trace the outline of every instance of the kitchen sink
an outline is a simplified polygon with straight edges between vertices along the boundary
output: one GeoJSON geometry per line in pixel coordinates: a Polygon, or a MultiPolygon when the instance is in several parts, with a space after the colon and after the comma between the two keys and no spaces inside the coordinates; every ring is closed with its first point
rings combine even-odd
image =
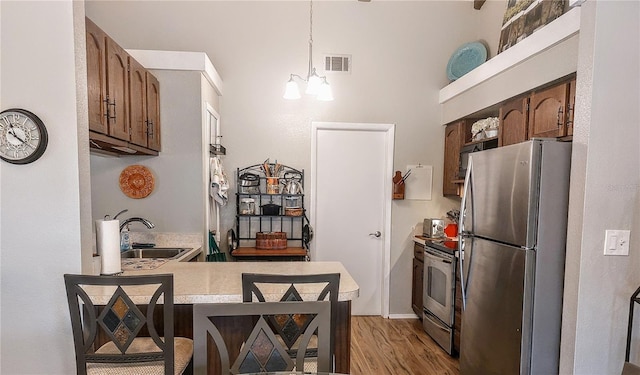
{"type": "Polygon", "coordinates": [[[189,250],[188,248],[146,248],[142,249],[134,249],[125,251],[121,253],[121,258],[167,258],[171,259],[176,258],[183,254],[185,252],[189,250]]]}

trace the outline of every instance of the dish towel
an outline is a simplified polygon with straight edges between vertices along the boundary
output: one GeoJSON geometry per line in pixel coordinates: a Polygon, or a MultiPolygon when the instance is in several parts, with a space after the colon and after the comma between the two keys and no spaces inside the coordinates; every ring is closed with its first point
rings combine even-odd
{"type": "Polygon", "coordinates": [[[225,173],[221,160],[217,157],[210,157],[210,178],[211,182],[210,187],[210,196],[221,206],[225,206],[228,200],[228,196],[227,191],[229,187],[228,180],[225,173]]]}

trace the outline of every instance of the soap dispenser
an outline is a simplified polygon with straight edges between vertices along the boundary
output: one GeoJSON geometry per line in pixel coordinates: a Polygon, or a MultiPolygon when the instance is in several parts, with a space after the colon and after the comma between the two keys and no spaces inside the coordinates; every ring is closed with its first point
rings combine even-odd
{"type": "Polygon", "coordinates": [[[121,251],[126,251],[131,249],[130,235],[129,234],[128,226],[125,226],[121,232],[120,237],[120,247],[121,251]]]}

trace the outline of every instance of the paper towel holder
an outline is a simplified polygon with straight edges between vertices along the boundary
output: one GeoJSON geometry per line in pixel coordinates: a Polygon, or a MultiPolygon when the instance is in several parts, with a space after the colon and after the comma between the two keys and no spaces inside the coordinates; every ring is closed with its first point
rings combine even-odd
{"type": "Polygon", "coordinates": [[[108,214],[104,216],[104,220],[117,220],[118,216],[124,213],[128,212],[128,209],[123,209],[114,216],[113,219],[110,219],[110,215],[108,215],[108,214]]]}

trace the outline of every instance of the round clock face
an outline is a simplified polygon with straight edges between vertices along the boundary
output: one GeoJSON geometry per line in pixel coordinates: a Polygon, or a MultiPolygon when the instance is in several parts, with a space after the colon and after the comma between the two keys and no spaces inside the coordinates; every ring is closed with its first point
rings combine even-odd
{"type": "Polygon", "coordinates": [[[10,109],[0,112],[0,159],[15,164],[25,164],[30,163],[38,159],[44,152],[47,146],[48,138],[47,132],[43,122],[34,114],[24,109],[10,109]]]}

